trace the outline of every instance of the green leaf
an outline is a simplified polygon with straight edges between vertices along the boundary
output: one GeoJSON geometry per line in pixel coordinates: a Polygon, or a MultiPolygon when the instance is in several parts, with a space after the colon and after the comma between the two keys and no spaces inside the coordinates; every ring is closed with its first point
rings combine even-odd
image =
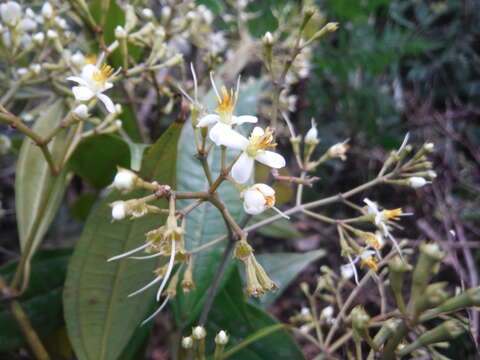
{"type": "Polygon", "coordinates": [[[101,189],[107,186],[112,182],[117,170],[117,166],[128,168],[130,164],[129,159],[129,147],[126,142],[117,136],[106,134],[102,134],[89,137],[83,140],[78,146],[69,161],[69,168],[96,188],[101,189]]]}
{"type": "MultiPolygon", "coordinates": [[[[57,249],[53,250],[41,251],[33,257],[31,265],[31,275],[28,290],[18,299],[29,318],[34,328],[41,337],[45,336],[55,331],[63,326],[63,319],[61,299],[61,292],[65,277],[67,265],[71,254],[71,249],[57,249]]],[[[0,347],[0,351],[6,351],[18,348],[25,345],[25,338],[15,319],[11,314],[9,309],[8,302],[0,303],[0,347]]],[[[8,282],[11,280],[18,264],[18,260],[0,268],[0,275],[8,282]]]]}
{"type": "Polygon", "coordinates": [[[86,193],[79,196],[71,206],[70,211],[73,217],[78,220],[82,222],[86,221],[88,216],[98,197],[98,193],[86,193]]]}
{"type": "MultiPolygon", "coordinates": [[[[34,144],[30,138],[24,138],[16,168],[15,191],[17,222],[22,252],[28,251],[28,258],[33,254],[47,231],[59,206],[68,182],[66,169],[54,177],[40,149],[34,144]],[[31,245],[27,250],[27,244],[32,241],[31,245]]],[[[46,136],[63,118],[66,112],[63,101],[59,100],[48,107],[34,125],[33,130],[42,136],[46,136]]],[[[54,138],[49,145],[54,162],[59,163],[63,158],[67,144],[67,130],[62,130],[54,138]]]]}
{"type": "MultiPolygon", "coordinates": [[[[281,219],[265,226],[260,227],[257,231],[262,235],[274,238],[288,239],[297,238],[301,237],[301,233],[297,230],[289,220],[285,219],[281,219]]],[[[253,224],[261,221],[272,216],[272,215],[265,211],[264,213],[254,216],[251,222],[253,224]]]]}
{"type": "MultiPolygon", "coordinates": [[[[241,280],[237,269],[232,274],[223,290],[216,297],[210,313],[207,329],[209,334],[215,334],[221,329],[226,330],[230,337],[229,345],[227,351],[251,336],[258,332],[265,332],[267,329],[280,324],[271,315],[254,305],[248,303],[243,292],[241,280]]],[[[251,360],[286,359],[292,360],[297,359],[305,359],[289,333],[285,330],[279,330],[258,339],[234,354],[228,359],[247,359],[251,360]]]]}
{"type": "Polygon", "coordinates": [[[264,254],[258,255],[257,259],[262,265],[269,276],[278,284],[279,288],[276,292],[268,292],[260,298],[251,298],[252,302],[264,309],[268,308],[282,293],[299,274],[301,272],[305,269],[307,265],[325,255],[325,251],[321,249],[301,254],[297,253],[286,253],[264,254]]]}
{"type": "MultiPolygon", "coordinates": [[[[199,253],[194,260],[194,281],[196,288],[188,293],[179,293],[172,303],[176,320],[186,326],[196,319],[207,296],[207,291],[212,281],[223,252],[225,244],[219,243],[199,253]]],[[[227,233],[227,229],[220,212],[209,203],[204,203],[187,216],[185,242],[187,249],[191,250],[227,233]]],[[[200,163],[195,157],[196,149],[193,139],[193,130],[191,125],[187,124],[183,129],[179,144],[177,175],[179,191],[204,191],[209,188],[200,163]]],[[[262,82],[258,81],[250,84],[248,88],[241,91],[237,107],[237,114],[256,114],[256,103],[262,82]]],[[[236,221],[240,221],[244,214],[242,205],[237,192],[231,184],[225,182],[219,187],[218,191],[222,200],[227,206],[236,221]]],[[[213,178],[217,177],[220,171],[221,153],[219,147],[213,147],[208,158],[213,178]]],[[[209,92],[204,101],[207,107],[212,107],[214,103],[213,93],[209,92]]],[[[227,154],[227,164],[231,163],[237,152],[229,150],[227,154]]],[[[192,200],[177,201],[179,208],[187,206],[192,200]]],[[[231,268],[231,261],[227,266],[222,282],[226,279],[231,268]]]]}
{"type": "MultiPolygon", "coordinates": [[[[118,358],[137,330],[140,323],[151,309],[154,298],[154,288],[130,299],[126,296],[152,280],[153,272],[162,260],[153,260],[137,261],[126,258],[116,262],[106,262],[108,258],[137,247],[145,242],[144,233],[163,224],[165,216],[147,216],[134,221],[126,220],[113,223],[111,219],[111,210],[108,204],[117,200],[145,196],[147,192],[139,190],[124,196],[115,191],[102,200],[88,218],[84,231],[76,246],[68,271],[64,292],[64,312],[70,339],[78,360],[105,360],[118,358]]],[[[175,187],[177,141],[181,131],[181,124],[173,124],[151,148],[145,156],[140,174],[144,179],[175,187]]],[[[156,205],[166,207],[166,200],[160,200],[156,205]]]]}

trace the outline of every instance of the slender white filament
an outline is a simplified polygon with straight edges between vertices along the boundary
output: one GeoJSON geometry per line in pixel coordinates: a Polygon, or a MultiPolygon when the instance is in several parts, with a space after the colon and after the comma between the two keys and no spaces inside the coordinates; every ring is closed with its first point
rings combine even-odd
{"type": "Polygon", "coordinates": [[[160,281],[163,277],[159,276],[152,281],[140,289],[128,295],[128,297],[131,297],[141,293],[146,290],[160,281]]]}
{"type": "Polygon", "coordinates": [[[164,253],[158,252],[157,253],[149,255],[143,256],[134,256],[128,257],[131,259],[133,259],[140,260],[153,258],[164,255],[162,254],[164,253]]]}
{"type": "Polygon", "coordinates": [[[219,93],[217,88],[216,87],[213,77],[213,72],[210,72],[210,78],[212,85],[213,88],[219,102],[220,102],[222,98],[221,97],[219,93]]]}
{"type": "Polygon", "coordinates": [[[196,103],[198,100],[198,89],[197,78],[196,73],[194,68],[193,63],[190,63],[190,66],[194,83],[194,98],[196,103]]]}
{"type": "Polygon", "coordinates": [[[397,150],[397,155],[401,155],[400,154],[403,150],[406,145],[407,145],[409,138],[409,134],[407,131],[407,133],[398,151],[397,150]]]}
{"type": "Polygon", "coordinates": [[[130,255],[142,250],[151,245],[151,242],[147,242],[139,247],[124,253],[110,258],[106,261],[109,262],[114,261],[122,258],[127,257],[130,255]]]}
{"type": "Polygon", "coordinates": [[[167,304],[169,299],[169,296],[167,296],[163,302],[157,310],[141,323],[141,327],[142,326],[148,322],[153,318],[159,313],[160,313],[167,304]]]}
{"type": "Polygon", "coordinates": [[[286,219],[290,219],[290,217],[274,206],[272,208],[280,215],[286,219]]]}
{"type": "Polygon", "coordinates": [[[174,263],[175,255],[175,240],[173,240],[172,243],[172,248],[169,262],[167,270],[162,283],[159,288],[157,292],[156,300],[159,301],[160,298],[164,288],[166,285],[172,271],[174,263]]]}
{"type": "MultiPolygon", "coordinates": [[[[350,255],[348,255],[348,258],[354,274],[355,281],[357,285],[359,284],[358,275],[355,265],[355,261],[352,259],[350,255]]],[[[357,259],[358,261],[358,258],[357,259]]]]}

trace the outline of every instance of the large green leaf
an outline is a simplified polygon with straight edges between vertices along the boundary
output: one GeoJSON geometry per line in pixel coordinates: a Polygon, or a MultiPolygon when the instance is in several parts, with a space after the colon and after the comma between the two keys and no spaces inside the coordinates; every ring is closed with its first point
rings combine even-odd
{"type": "MultiPolygon", "coordinates": [[[[34,256],[31,265],[31,276],[28,290],[18,299],[31,322],[33,327],[40,336],[46,336],[62,326],[63,320],[61,297],[61,292],[65,277],[67,265],[71,253],[71,249],[57,249],[55,250],[42,251],[34,256]]],[[[16,321],[11,314],[9,309],[8,302],[0,303],[0,352],[17,348],[25,345],[25,338],[16,321]]],[[[6,281],[10,281],[18,264],[18,260],[0,268],[0,274],[6,281]]]]}
{"type": "Polygon", "coordinates": [[[303,253],[286,253],[264,254],[258,255],[257,258],[273,281],[274,281],[278,284],[279,288],[276,292],[269,292],[265,294],[260,298],[252,298],[252,302],[265,309],[273,303],[307,265],[325,255],[325,251],[321,249],[303,253]]]}
{"type": "MultiPolygon", "coordinates": [[[[41,151],[29,138],[25,138],[22,145],[16,169],[15,192],[16,210],[21,249],[28,252],[28,257],[33,254],[47,231],[60,204],[67,184],[67,174],[66,169],[54,177],[41,151]],[[26,250],[26,243],[33,241],[32,245],[26,250]]],[[[64,117],[66,110],[63,101],[59,100],[47,108],[43,114],[34,125],[33,130],[42,136],[46,136],[64,117]]],[[[67,130],[63,130],[48,144],[54,160],[57,164],[64,157],[67,140],[67,130]]]]}
{"type": "Polygon", "coordinates": [[[96,188],[100,189],[105,187],[111,183],[117,170],[117,166],[128,168],[130,164],[129,145],[118,136],[106,134],[101,134],[86,138],[79,144],[69,161],[69,165],[72,170],[96,188]]]}
{"type": "MultiPolygon", "coordinates": [[[[64,294],[64,312],[70,339],[79,360],[98,360],[117,359],[129,342],[140,323],[151,309],[154,298],[154,288],[130,299],[126,296],[152,280],[153,272],[161,260],[152,260],[139,261],[124,259],[117,262],[107,263],[108,258],[139,246],[145,241],[144,234],[164,223],[164,216],[149,216],[135,220],[111,221],[111,210],[108,204],[119,199],[128,199],[147,195],[145,191],[136,191],[123,196],[114,191],[99,203],[89,216],[83,233],[75,249],[68,271],[64,294]]],[[[181,124],[173,124],[150,149],[145,157],[140,174],[144,179],[152,180],[175,187],[175,174],[177,143],[181,128],[181,124]]],[[[167,207],[165,200],[160,200],[157,205],[167,207]]]]}
{"type": "MultiPolygon", "coordinates": [[[[274,325],[279,323],[272,316],[263,310],[247,302],[244,294],[241,280],[237,270],[234,270],[226,286],[216,297],[212,308],[207,326],[207,330],[209,334],[214,334],[222,329],[227,331],[230,336],[228,349],[241,342],[251,335],[264,328],[274,325]]],[[[272,359],[286,359],[291,360],[304,358],[301,352],[290,335],[286,330],[281,330],[268,335],[249,345],[233,355],[229,359],[269,360],[272,359]]]]}
{"type": "MultiPolygon", "coordinates": [[[[195,258],[194,280],[196,289],[186,294],[180,293],[172,303],[177,321],[181,322],[185,326],[191,323],[198,315],[207,296],[207,291],[215,274],[226,243],[220,243],[199,253],[195,258]]],[[[193,139],[193,127],[188,123],[183,129],[179,144],[177,175],[179,191],[204,191],[209,188],[200,163],[195,157],[196,149],[193,139]]],[[[220,212],[209,203],[205,203],[188,215],[185,240],[186,247],[190,250],[195,248],[227,233],[227,229],[220,212]]],[[[242,91],[237,106],[237,111],[239,115],[256,113],[257,95],[261,88],[261,81],[251,82],[248,88],[242,91]]],[[[223,182],[218,191],[222,199],[235,219],[239,221],[244,215],[243,208],[237,192],[231,184],[223,182]]],[[[213,147],[209,155],[208,160],[214,179],[219,175],[221,164],[221,153],[219,147],[213,147]]],[[[214,102],[213,93],[209,93],[204,102],[209,108],[213,107],[214,102]]],[[[227,154],[228,164],[232,161],[237,152],[228,150],[227,154]]],[[[180,208],[189,204],[191,200],[178,201],[180,208]]],[[[231,268],[230,262],[222,278],[225,279],[231,268]]]]}

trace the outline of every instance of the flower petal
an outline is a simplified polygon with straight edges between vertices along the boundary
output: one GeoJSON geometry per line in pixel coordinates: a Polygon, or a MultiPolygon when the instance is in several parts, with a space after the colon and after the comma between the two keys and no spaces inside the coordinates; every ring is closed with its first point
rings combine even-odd
{"type": "Polygon", "coordinates": [[[89,82],[92,81],[93,77],[93,74],[100,71],[95,65],[91,64],[86,64],[82,69],[81,76],[83,79],[89,82]]]}
{"type": "Polygon", "coordinates": [[[108,112],[113,113],[115,112],[115,106],[113,102],[107,95],[99,93],[97,96],[103,103],[107,109],[108,112]]]}
{"type": "Polygon", "coordinates": [[[258,136],[263,136],[265,132],[263,128],[257,126],[257,127],[254,128],[251,133],[251,136],[257,137],[258,136]]]}
{"type": "Polygon", "coordinates": [[[255,116],[247,115],[243,115],[241,116],[233,116],[232,119],[232,124],[236,124],[251,123],[256,123],[258,122],[258,118],[255,116]]]}
{"type": "Polygon", "coordinates": [[[204,127],[215,123],[219,121],[219,115],[215,114],[208,114],[200,119],[197,125],[197,127],[204,127]]]}
{"type": "Polygon", "coordinates": [[[88,87],[88,83],[82,78],[77,76],[71,76],[67,77],[67,80],[76,82],[77,83],[80,85],[88,87]]]}
{"type": "Polygon", "coordinates": [[[270,151],[264,151],[256,156],[255,159],[265,165],[269,166],[269,167],[278,169],[279,168],[283,168],[286,164],[286,162],[283,156],[274,152],[270,151]]]}
{"type": "Polygon", "coordinates": [[[237,161],[233,166],[231,174],[232,178],[237,182],[241,184],[248,181],[252,173],[254,165],[254,159],[250,157],[244,152],[241,155],[237,161]]]}
{"type": "Polygon", "coordinates": [[[83,101],[87,101],[91,99],[94,95],[93,91],[88,87],[84,86],[74,86],[72,89],[73,94],[76,99],[76,100],[83,101]]]}
{"type": "Polygon", "coordinates": [[[244,136],[233,130],[228,125],[218,122],[211,129],[209,133],[210,138],[217,146],[224,145],[230,148],[240,150],[244,150],[248,144],[248,140],[244,136]]]}
{"type": "Polygon", "coordinates": [[[109,89],[113,87],[113,83],[111,82],[105,82],[104,87],[104,91],[109,89]]]}
{"type": "Polygon", "coordinates": [[[275,190],[271,187],[265,184],[261,183],[258,183],[253,186],[265,196],[274,196],[275,194],[275,190]]]}

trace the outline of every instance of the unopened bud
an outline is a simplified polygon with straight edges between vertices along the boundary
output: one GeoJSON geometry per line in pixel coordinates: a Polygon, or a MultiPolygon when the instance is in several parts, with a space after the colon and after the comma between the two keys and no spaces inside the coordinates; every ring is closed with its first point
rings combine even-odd
{"type": "Polygon", "coordinates": [[[118,39],[125,39],[127,37],[127,33],[125,29],[121,26],[116,26],[115,31],[115,37],[118,39]]]}
{"type": "Polygon", "coordinates": [[[200,326],[196,326],[192,331],[192,335],[195,340],[201,340],[205,338],[206,336],[206,331],[204,327],[200,326]]]}
{"type": "Polygon", "coordinates": [[[34,74],[35,76],[39,75],[42,69],[42,66],[39,64],[31,64],[29,67],[30,70],[33,76],[34,74]]]}
{"type": "Polygon", "coordinates": [[[189,349],[193,347],[193,341],[192,337],[183,337],[181,343],[182,347],[185,349],[189,349]]]}
{"type": "Polygon", "coordinates": [[[89,113],[88,106],[84,104],[79,104],[81,105],[76,106],[73,112],[77,117],[83,120],[83,119],[87,119],[89,117],[89,113]]]}
{"type": "Polygon", "coordinates": [[[435,150],[435,146],[434,143],[428,143],[424,144],[424,149],[428,152],[433,152],[435,150]]]}
{"type": "Polygon", "coordinates": [[[229,340],[229,336],[227,334],[224,330],[220,330],[222,331],[219,331],[215,338],[215,343],[219,345],[225,345],[227,344],[229,340]]]}
{"type": "Polygon", "coordinates": [[[57,39],[58,37],[58,33],[55,31],[51,29],[50,28],[47,32],[47,38],[51,40],[57,39]]]}
{"type": "Polygon", "coordinates": [[[126,209],[125,202],[123,201],[117,201],[112,204],[112,218],[115,220],[123,220],[126,216],[126,209]]]}
{"type": "Polygon", "coordinates": [[[424,178],[420,177],[411,177],[407,179],[409,185],[414,188],[420,188],[424,186],[428,183],[424,178]]]}
{"type": "Polygon", "coordinates": [[[136,181],[138,177],[135,173],[129,170],[119,167],[118,168],[117,173],[115,177],[112,185],[117,189],[123,191],[128,191],[133,190],[136,181]]]}
{"type": "Polygon", "coordinates": [[[10,150],[12,145],[10,138],[5,135],[1,134],[0,137],[0,154],[3,155],[7,154],[10,150]]]}
{"type": "Polygon", "coordinates": [[[364,329],[368,328],[370,317],[361,306],[357,306],[351,310],[351,318],[353,327],[358,330],[360,329],[364,329]]]}
{"type": "Polygon", "coordinates": [[[153,18],[154,15],[152,10],[149,8],[143,8],[141,12],[142,17],[148,20],[152,18],[153,18]]]}
{"type": "Polygon", "coordinates": [[[50,19],[53,17],[53,13],[54,13],[52,5],[48,2],[45,2],[42,7],[41,9],[41,13],[44,18],[46,19],[50,19]]]}
{"type": "Polygon", "coordinates": [[[271,47],[273,44],[273,37],[271,33],[272,32],[266,32],[263,37],[262,40],[263,45],[267,47],[271,47]]]}
{"type": "Polygon", "coordinates": [[[115,113],[117,114],[121,114],[123,111],[122,105],[117,103],[116,105],[115,103],[115,113]]]}
{"type": "Polygon", "coordinates": [[[311,122],[311,128],[310,128],[305,136],[305,143],[312,145],[316,145],[319,143],[317,126],[315,121],[312,117],[311,122]]]}
{"type": "Polygon", "coordinates": [[[347,160],[346,159],[346,154],[349,149],[349,145],[347,144],[348,140],[341,143],[338,143],[332,146],[328,149],[327,154],[330,158],[339,158],[343,161],[347,160]]]}
{"type": "Polygon", "coordinates": [[[43,44],[45,38],[45,34],[42,32],[38,32],[32,36],[32,40],[34,44],[38,46],[39,45],[43,44]]]}

